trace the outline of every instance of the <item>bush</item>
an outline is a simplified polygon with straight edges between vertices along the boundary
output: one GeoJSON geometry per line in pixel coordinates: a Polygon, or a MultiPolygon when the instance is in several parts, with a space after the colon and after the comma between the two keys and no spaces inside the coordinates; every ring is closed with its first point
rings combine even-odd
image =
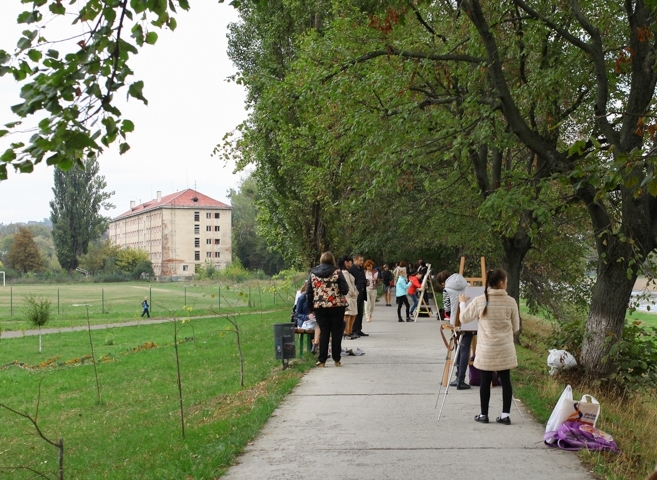
{"type": "Polygon", "coordinates": [[[611,390],[628,391],[638,391],[644,389],[649,389],[657,387],[657,328],[644,326],[637,320],[624,327],[621,341],[614,345],[605,359],[613,364],[613,369],[609,376],[601,381],[607,382],[611,390]]]}
{"type": "MultiPolygon", "coordinates": [[[[624,326],[621,340],[612,347],[608,356],[603,359],[611,364],[610,373],[604,377],[596,379],[595,383],[607,388],[610,392],[623,393],[633,392],[657,387],[657,328],[644,326],[638,320],[624,326]]],[[[586,322],[581,319],[561,323],[549,338],[548,342],[549,348],[564,349],[571,353],[579,361],[581,354],[581,349],[584,339],[586,322]]],[[[609,342],[613,337],[608,337],[609,342]]]]}
{"type": "Polygon", "coordinates": [[[110,274],[97,275],[93,277],[93,283],[103,283],[124,282],[131,281],[132,279],[130,275],[121,273],[108,273],[110,274]]]}

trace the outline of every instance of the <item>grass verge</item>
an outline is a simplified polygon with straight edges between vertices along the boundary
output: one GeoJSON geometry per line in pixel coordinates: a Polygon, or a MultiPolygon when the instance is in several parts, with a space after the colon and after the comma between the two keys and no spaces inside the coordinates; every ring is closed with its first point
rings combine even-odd
{"type": "MultiPolygon", "coordinates": [[[[35,415],[38,385],[42,382],[38,422],[45,435],[54,440],[63,437],[65,448],[65,479],[214,479],[222,474],[312,364],[309,359],[295,360],[287,370],[282,370],[280,362],[274,359],[272,323],[288,322],[289,312],[239,317],[245,363],[245,388],[239,385],[239,359],[234,335],[226,318],[196,319],[179,324],[179,346],[185,413],[185,438],[181,434],[172,323],[132,327],[92,332],[102,399],[98,405],[93,369],[89,359],[90,348],[87,331],[47,335],[40,355],[34,338],[22,338],[0,341],[0,402],[18,411],[35,415]]],[[[35,436],[27,420],[0,408],[0,468],[0,478],[33,478],[31,472],[10,469],[24,465],[52,474],[56,471],[57,451],[35,436]]]]}
{"type": "Polygon", "coordinates": [[[514,391],[539,422],[546,423],[556,402],[567,383],[571,383],[575,398],[579,398],[584,394],[592,394],[601,404],[601,415],[596,426],[612,435],[619,446],[620,454],[580,451],[579,456],[599,478],[611,480],[643,480],[652,472],[657,461],[657,399],[655,391],[645,392],[637,396],[620,398],[609,395],[590,385],[575,382],[563,376],[552,377],[548,375],[546,363],[548,348],[546,341],[553,328],[548,322],[539,318],[523,314],[523,346],[517,348],[519,364],[519,368],[514,371],[514,391]]]}

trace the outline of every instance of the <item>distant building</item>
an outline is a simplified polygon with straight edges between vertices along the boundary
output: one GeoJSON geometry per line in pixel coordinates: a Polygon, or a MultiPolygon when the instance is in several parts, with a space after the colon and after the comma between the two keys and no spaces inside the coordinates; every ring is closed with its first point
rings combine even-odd
{"type": "Polygon", "coordinates": [[[218,268],[223,267],[231,262],[231,207],[192,189],[188,189],[162,197],[161,192],[157,191],[157,199],[135,206],[135,201],[131,202],[130,210],[113,219],[109,226],[109,239],[116,245],[144,250],[149,252],[156,278],[160,280],[177,280],[191,277],[195,272],[196,266],[209,262],[218,268]]]}

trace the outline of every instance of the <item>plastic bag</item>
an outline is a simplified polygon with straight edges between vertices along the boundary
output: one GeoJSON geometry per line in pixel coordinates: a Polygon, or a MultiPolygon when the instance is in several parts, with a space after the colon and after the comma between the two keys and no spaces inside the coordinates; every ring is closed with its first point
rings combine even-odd
{"type": "Polygon", "coordinates": [[[558,370],[572,368],[577,366],[577,363],[575,359],[572,354],[564,350],[551,349],[548,356],[547,360],[547,364],[550,368],[550,375],[554,375],[558,370]]]}
{"type": "Polygon", "coordinates": [[[593,397],[587,394],[583,395],[580,401],[573,400],[572,390],[571,386],[567,385],[560,397],[547,423],[544,438],[545,443],[549,445],[555,444],[559,438],[557,433],[561,425],[565,422],[577,422],[590,424],[594,427],[600,415],[601,409],[599,402],[593,397]]]}

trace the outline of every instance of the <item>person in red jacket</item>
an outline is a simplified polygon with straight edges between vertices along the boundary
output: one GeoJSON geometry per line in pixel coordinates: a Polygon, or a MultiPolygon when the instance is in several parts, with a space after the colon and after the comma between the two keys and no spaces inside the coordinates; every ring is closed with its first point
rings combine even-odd
{"type": "Polygon", "coordinates": [[[422,281],[422,273],[417,270],[411,272],[410,278],[409,278],[411,285],[408,290],[408,295],[412,298],[413,304],[410,309],[410,316],[413,317],[413,314],[419,302],[419,294],[421,289],[422,281]]]}

